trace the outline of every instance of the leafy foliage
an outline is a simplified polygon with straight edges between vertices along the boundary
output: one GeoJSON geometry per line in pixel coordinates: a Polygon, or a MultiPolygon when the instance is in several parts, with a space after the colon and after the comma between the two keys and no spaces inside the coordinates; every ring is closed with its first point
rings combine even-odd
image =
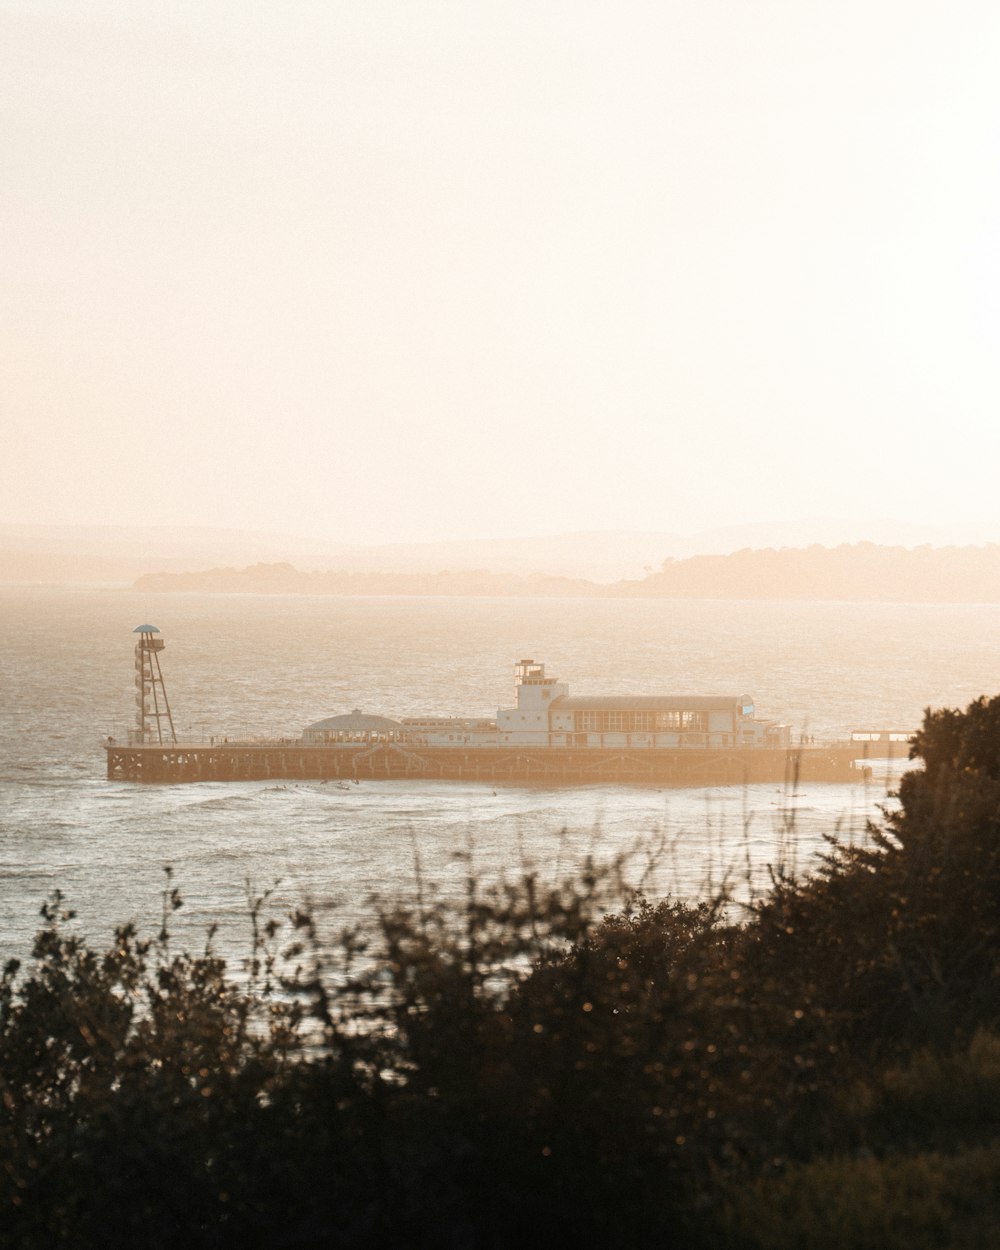
{"type": "Polygon", "coordinates": [[[1000,700],[979,700],[964,712],[928,712],[914,748],[925,766],[903,778],[899,804],[862,849],[832,843],[821,871],[801,880],[779,876],[742,924],[732,921],[724,898],[696,905],[631,897],[608,909],[608,881],[587,865],[579,878],[545,889],[533,875],[484,893],[471,876],[460,908],[422,897],[414,907],[374,907],[370,926],[322,941],[309,914],[269,918],[267,897],[250,901],[251,949],[244,968],[230,971],[208,943],[198,956],[172,949],[169,919],[182,900],[168,878],[156,937],[122,926],[102,953],[78,936],[58,894],[47,903],[29,970],[9,965],[0,981],[0,1245],[31,1250],[37,1246],[499,1246],[528,1241],[616,1246],[926,1246],[986,1244],[1000,1214],[1000,1147],[993,1112],[1000,1090],[1000,700]]]}

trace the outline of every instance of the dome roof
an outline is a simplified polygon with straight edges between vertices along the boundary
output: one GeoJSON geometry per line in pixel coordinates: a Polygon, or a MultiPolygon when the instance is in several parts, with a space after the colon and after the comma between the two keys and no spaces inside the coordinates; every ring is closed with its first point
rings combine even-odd
{"type": "Polygon", "coordinates": [[[386,717],[364,713],[359,709],[354,709],[351,713],[330,717],[314,723],[306,727],[306,734],[329,733],[378,732],[388,733],[402,728],[401,722],[386,717]]]}

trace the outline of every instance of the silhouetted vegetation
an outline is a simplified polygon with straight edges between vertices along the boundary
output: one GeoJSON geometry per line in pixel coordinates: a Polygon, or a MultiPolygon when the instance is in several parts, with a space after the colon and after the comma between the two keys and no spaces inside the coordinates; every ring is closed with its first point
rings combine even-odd
{"type": "Polygon", "coordinates": [[[818,544],[802,548],[745,549],[726,555],[699,555],[684,559],[666,559],[659,570],[640,580],[617,583],[615,594],[670,598],[705,598],[839,600],[899,602],[1000,602],[1000,545],[932,547],[928,545],[910,548],[861,542],[828,548],[818,544]]]}
{"type": "Polygon", "coordinates": [[[300,571],[288,563],[258,564],[241,569],[219,568],[194,572],[143,574],[132,587],[143,592],[197,591],[201,592],[451,596],[615,597],[771,600],[841,600],[903,602],[1000,602],[1000,545],[903,548],[863,542],[830,548],[817,544],[804,548],[766,548],[665,560],[660,568],[641,579],[601,583],[584,578],[536,574],[497,573],[485,569],[426,572],[300,571]]]}
{"type": "Polygon", "coordinates": [[[0,1243],[7,1246],[494,1247],[529,1244],[655,1247],[988,1247],[1000,1218],[1000,698],[927,715],[914,747],[924,766],[902,779],[899,804],[862,848],[831,843],[821,870],[801,879],[782,877],[739,918],[724,897],[697,905],[633,898],[608,911],[608,877],[586,869],[578,879],[545,889],[534,875],[482,893],[471,878],[462,908],[429,901],[373,911],[370,928],[324,942],[305,912],[278,923],[260,899],[251,908],[253,946],[246,967],[232,974],[210,948],[195,956],[172,950],[169,915],[181,902],[169,881],[159,933],[144,939],[128,926],[100,953],[74,934],[60,897],[49,901],[29,969],[7,968],[0,991],[0,1243]]]}

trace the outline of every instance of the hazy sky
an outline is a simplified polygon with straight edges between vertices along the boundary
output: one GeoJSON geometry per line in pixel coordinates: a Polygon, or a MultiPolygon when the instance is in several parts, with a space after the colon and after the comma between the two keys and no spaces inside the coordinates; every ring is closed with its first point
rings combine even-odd
{"type": "Polygon", "coordinates": [[[1000,7],[992,0],[697,0],[627,3],[382,0],[0,2],[0,521],[219,525],[288,530],[360,542],[616,528],[676,530],[810,516],[894,517],[930,523],[982,518],[1000,533],[1000,7]]]}

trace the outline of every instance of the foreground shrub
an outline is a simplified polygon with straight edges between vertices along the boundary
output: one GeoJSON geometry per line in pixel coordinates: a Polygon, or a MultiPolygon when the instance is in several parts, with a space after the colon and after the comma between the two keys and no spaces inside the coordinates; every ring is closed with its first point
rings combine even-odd
{"type": "Polygon", "coordinates": [[[721,1243],[734,1250],[783,1250],[804,1246],[821,1250],[847,1246],[867,1250],[918,1250],[942,1247],[993,1247],[1000,1205],[1000,1142],[996,1111],[1000,1101],[1000,1036],[979,1031],[969,1043],[943,1055],[927,1048],[914,1054],[904,1065],[869,1074],[843,1096],[842,1110],[852,1125],[853,1148],[850,1153],[826,1154],[803,1163],[723,1182],[719,1199],[721,1243]]]}
{"type": "Polygon", "coordinates": [[[1000,1144],[987,1148],[964,1149],[953,1155],[895,1153],[884,1158],[823,1158],[790,1167],[778,1178],[759,1179],[726,1195],[720,1227],[721,1243],[733,1250],[867,1250],[986,1250],[996,1244],[997,1215],[1000,1204],[1000,1144]]]}

